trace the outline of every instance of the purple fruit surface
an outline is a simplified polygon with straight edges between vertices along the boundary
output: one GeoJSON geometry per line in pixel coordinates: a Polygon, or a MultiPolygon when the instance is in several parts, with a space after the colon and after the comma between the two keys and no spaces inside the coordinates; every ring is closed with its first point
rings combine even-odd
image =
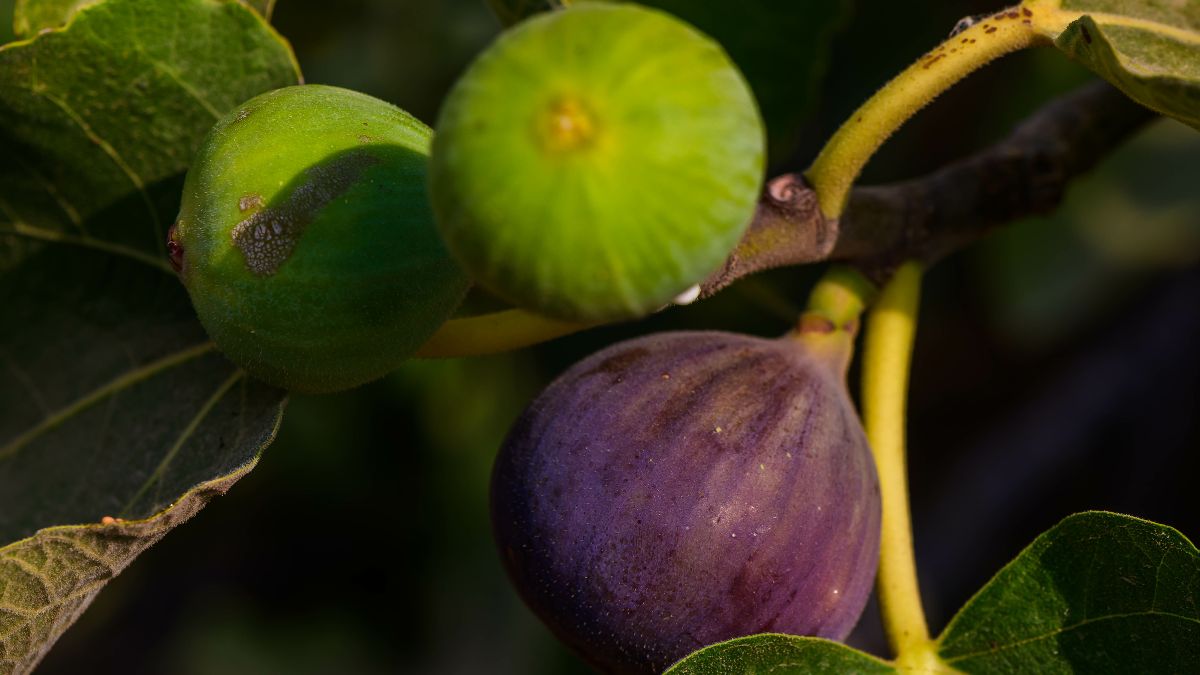
{"type": "Polygon", "coordinates": [[[492,486],[492,522],[504,564],[521,596],[558,636],[604,672],[658,672],[699,647],[741,635],[772,631],[844,640],[863,610],[876,570],[880,529],[880,504],[877,477],[862,427],[837,371],[818,360],[798,338],[766,339],[719,332],[661,333],[620,343],[580,361],[550,385],[520,417],[498,455],[492,486]]]}

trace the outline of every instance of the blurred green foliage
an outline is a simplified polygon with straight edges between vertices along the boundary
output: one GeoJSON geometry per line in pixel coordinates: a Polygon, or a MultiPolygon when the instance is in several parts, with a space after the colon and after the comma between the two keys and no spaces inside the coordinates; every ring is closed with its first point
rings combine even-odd
{"type": "MultiPolygon", "coordinates": [[[[108,589],[48,657],[40,673],[182,674],[477,673],[543,674],[587,672],[532,616],[508,586],[491,542],[486,498],[492,457],[511,421],[544,383],[572,362],[620,338],[670,328],[716,328],[770,335],[786,331],[819,269],[773,271],[745,281],[710,300],[631,324],[598,329],[515,354],[478,359],[411,363],[389,378],[343,395],[294,398],[278,438],[258,469],[195,520],[149,551],[108,589]]],[[[999,424],[1057,371],[1065,356],[1119,322],[1119,313],[1200,255],[1196,191],[1200,136],[1165,123],[1144,134],[1073,190],[1060,213],[1011,226],[930,273],[920,332],[912,403],[913,473],[918,545],[923,536],[921,513],[947,473],[937,467],[958,459],[973,439],[999,424]]],[[[483,0],[281,0],[273,22],[293,43],[307,81],[349,87],[389,100],[432,124],[445,92],[472,57],[501,30],[483,0]]],[[[1001,3],[861,0],[837,36],[818,92],[793,122],[794,152],[775,156],[772,172],[801,169],[846,115],[877,87],[945,36],[961,16],[995,10],[1001,3]]],[[[866,169],[868,183],[917,176],[999,137],[1042,102],[1090,77],[1049,49],[1009,57],[948,92],[893,139],[866,169]]],[[[1016,523],[1006,530],[990,567],[966,572],[973,586],[931,579],[932,617],[949,615],[994,570],[1069,509],[1123,507],[1195,534],[1196,515],[1153,497],[1170,492],[1179,474],[1195,475],[1176,459],[1175,470],[1144,489],[1150,501],[1112,503],[1100,492],[1077,491],[1044,506],[1041,520],[1016,523]]],[[[883,643],[868,619],[852,643],[879,652],[883,643]]],[[[0,38],[9,38],[12,0],[0,0],[0,38]]],[[[1176,441],[1195,461],[1199,431],[1176,441]]],[[[1102,474],[1084,474],[1080,484],[1110,486],[1102,474]]]]}

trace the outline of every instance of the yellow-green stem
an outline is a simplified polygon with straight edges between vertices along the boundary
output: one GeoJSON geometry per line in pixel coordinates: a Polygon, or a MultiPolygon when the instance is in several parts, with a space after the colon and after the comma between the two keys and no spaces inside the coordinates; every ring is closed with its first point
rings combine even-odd
{"type": "Polygon", "coordinates": [[[548,318],[520,309],[512,309],[492,313],[448,320],[414,355],[419,358],[445,358],[486,355],[518,349],[583,330],[596,324],[577,323],[548,318]]]}
{"type": "Polygon", "coordinates": [[[898,664],[926,660],[931,654],[932,645],[920,597],[913,551],[905,454],[905,423],[907,391],[919,300],[921,269],[916,263],[908,263],[901,267],[883,290],[868,319],[863,366],[862,403],[864,426],[874,455],[879,476],[882,507],[882,530],[877,588],[885,630],[898,664]]]}
{"type": "Polygon", "coordinates": [[[888,137],[915,113],[971,72],[1008,53],[1034,45],[1045,39],[1036,33],[1020,6],[1004,10],[978,22],[947,40],[895,77],[857,110],[828,141],[805,176],[816,191],[821,210],[829,218],[838,218],[844,208],[850,189],[866,163],[888,137]]]}
{"type": "Polygon", "coordinates": [[[810,351],[830,367],[839,379],[843,380],[850,361],[862,314],[876,294],[875,286],[855,270],[844,265],[834,265],[827,270],[810,294],[807,306],[790,336],[805,343],[810,351]]]}

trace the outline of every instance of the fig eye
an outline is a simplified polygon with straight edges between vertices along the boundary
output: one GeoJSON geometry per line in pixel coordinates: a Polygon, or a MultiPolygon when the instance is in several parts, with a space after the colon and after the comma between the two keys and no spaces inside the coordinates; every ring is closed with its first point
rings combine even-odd
{"type": "Polygon", "coordinates": [[[760,192],[765,154],[765,133],[752,92],[737,68],[717,43],[684,22],[659,11],[630,4],[583,3],[532,18],[506,32],[471,65],[444,101],[432,148],[430,188],[439,229],[454,255],[476,282],[493,294],[544,316],[580,322],[602,322],[632,318],[654,312],[705,278],[726,259],[752,217],[760,192]]]}

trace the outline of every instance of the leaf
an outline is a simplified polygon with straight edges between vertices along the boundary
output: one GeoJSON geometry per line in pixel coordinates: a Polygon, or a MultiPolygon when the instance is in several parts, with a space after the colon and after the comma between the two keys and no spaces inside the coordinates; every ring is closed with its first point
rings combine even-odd
{"type": "MultiPolygon", "coordinates": [[[[19,37],[26,38],[42,31],[65,26],[76,12],[83,7],[95,4],[103,0],[16,0],[14,8],[14,32],[19,37]]],[[[240,0],[246,5],[252,8],[266,19],[270,20],[276,0],[240,0]]]]}
{"type": "Polygon", "coordinates": [[[79,9],[88,5],[94,4],[101,0],[16,0],[14,7],[14,15],[13,26],[15,35],[22,38],[31,36],[40,31],[60,27],[66,24],[71,16],[79,9]]]}
{"type": "Polygon", "coordinates": [[[1025,0],[1034,29],[1051,39],[1058,48],[1119,88],[1131,98],[1149,108],[1200,129],[1200,1],[1165,2],[1150,0],[1025,0]]]}
{"type": "Polygon", "coordinates": [[[106,0],[79,10],[67,27],[0,48],[0,522],[0,673],[28,673],[104,585],[144,550],[251,469],[279,425],[285,393],[253,381],[217,353],[193,314],[187,295],[160,255],[165,229],[178,208],[182,176],[199,141],[218,116],[260,92],[299,81],[291,49],[255,12],[231,0],[106,0]]]}
{"type": "Polygon", "coordinates": [[[693,653],[670,668],[665,675],[723,675],[730,673],[750,675],[758,673],[777,675],[805,675],[825,673],[843,675],[893,674],[897,672],[891,665],[877,658],[838,643],[822,639],[789,635],[768,633],[733,639],[703,648],[693,653]]]}
{"type": "Polygon", "coordinates": [[[939,656],[950,665],[967,673],[1063,672],[1164,673],[1200,672],[1200,553],[1178,530],[1124,515],[1101,512],[1088,512],[1070,516],[1042,535],[994,577],[953,619],[940,639],[939,656]]]}
{"type": "Polygon", "coordinates": [[[85,248],[61,247],[43,250],[0,278],[0,360],[0,542],[17,541],[0,549],[0,673],[27,672],[103,586],[143,550],[249,471],[273,436],[282,416],[283,392],[253,381],[215,352],[192,313],[185,293],[178,281],[152,267],[85,248]],[[126,519],[126,523],[98,524],[106,516],[126,519]],[[93,523],[65,529],[56,525],[93,523]]]}
{"type": "Polygon", "coordinates": [[[235,1],[190,0],[107,0],[80,10],[68,28],[0,47],[0,270],[36,249],[35,241],[59,242],[94,247],[162,266],[166,230],[177,209],[181,177],[203,135],[222,114],[260,92],[298,82],[299,72],[289,46],[255,13],[235,1]]]}

